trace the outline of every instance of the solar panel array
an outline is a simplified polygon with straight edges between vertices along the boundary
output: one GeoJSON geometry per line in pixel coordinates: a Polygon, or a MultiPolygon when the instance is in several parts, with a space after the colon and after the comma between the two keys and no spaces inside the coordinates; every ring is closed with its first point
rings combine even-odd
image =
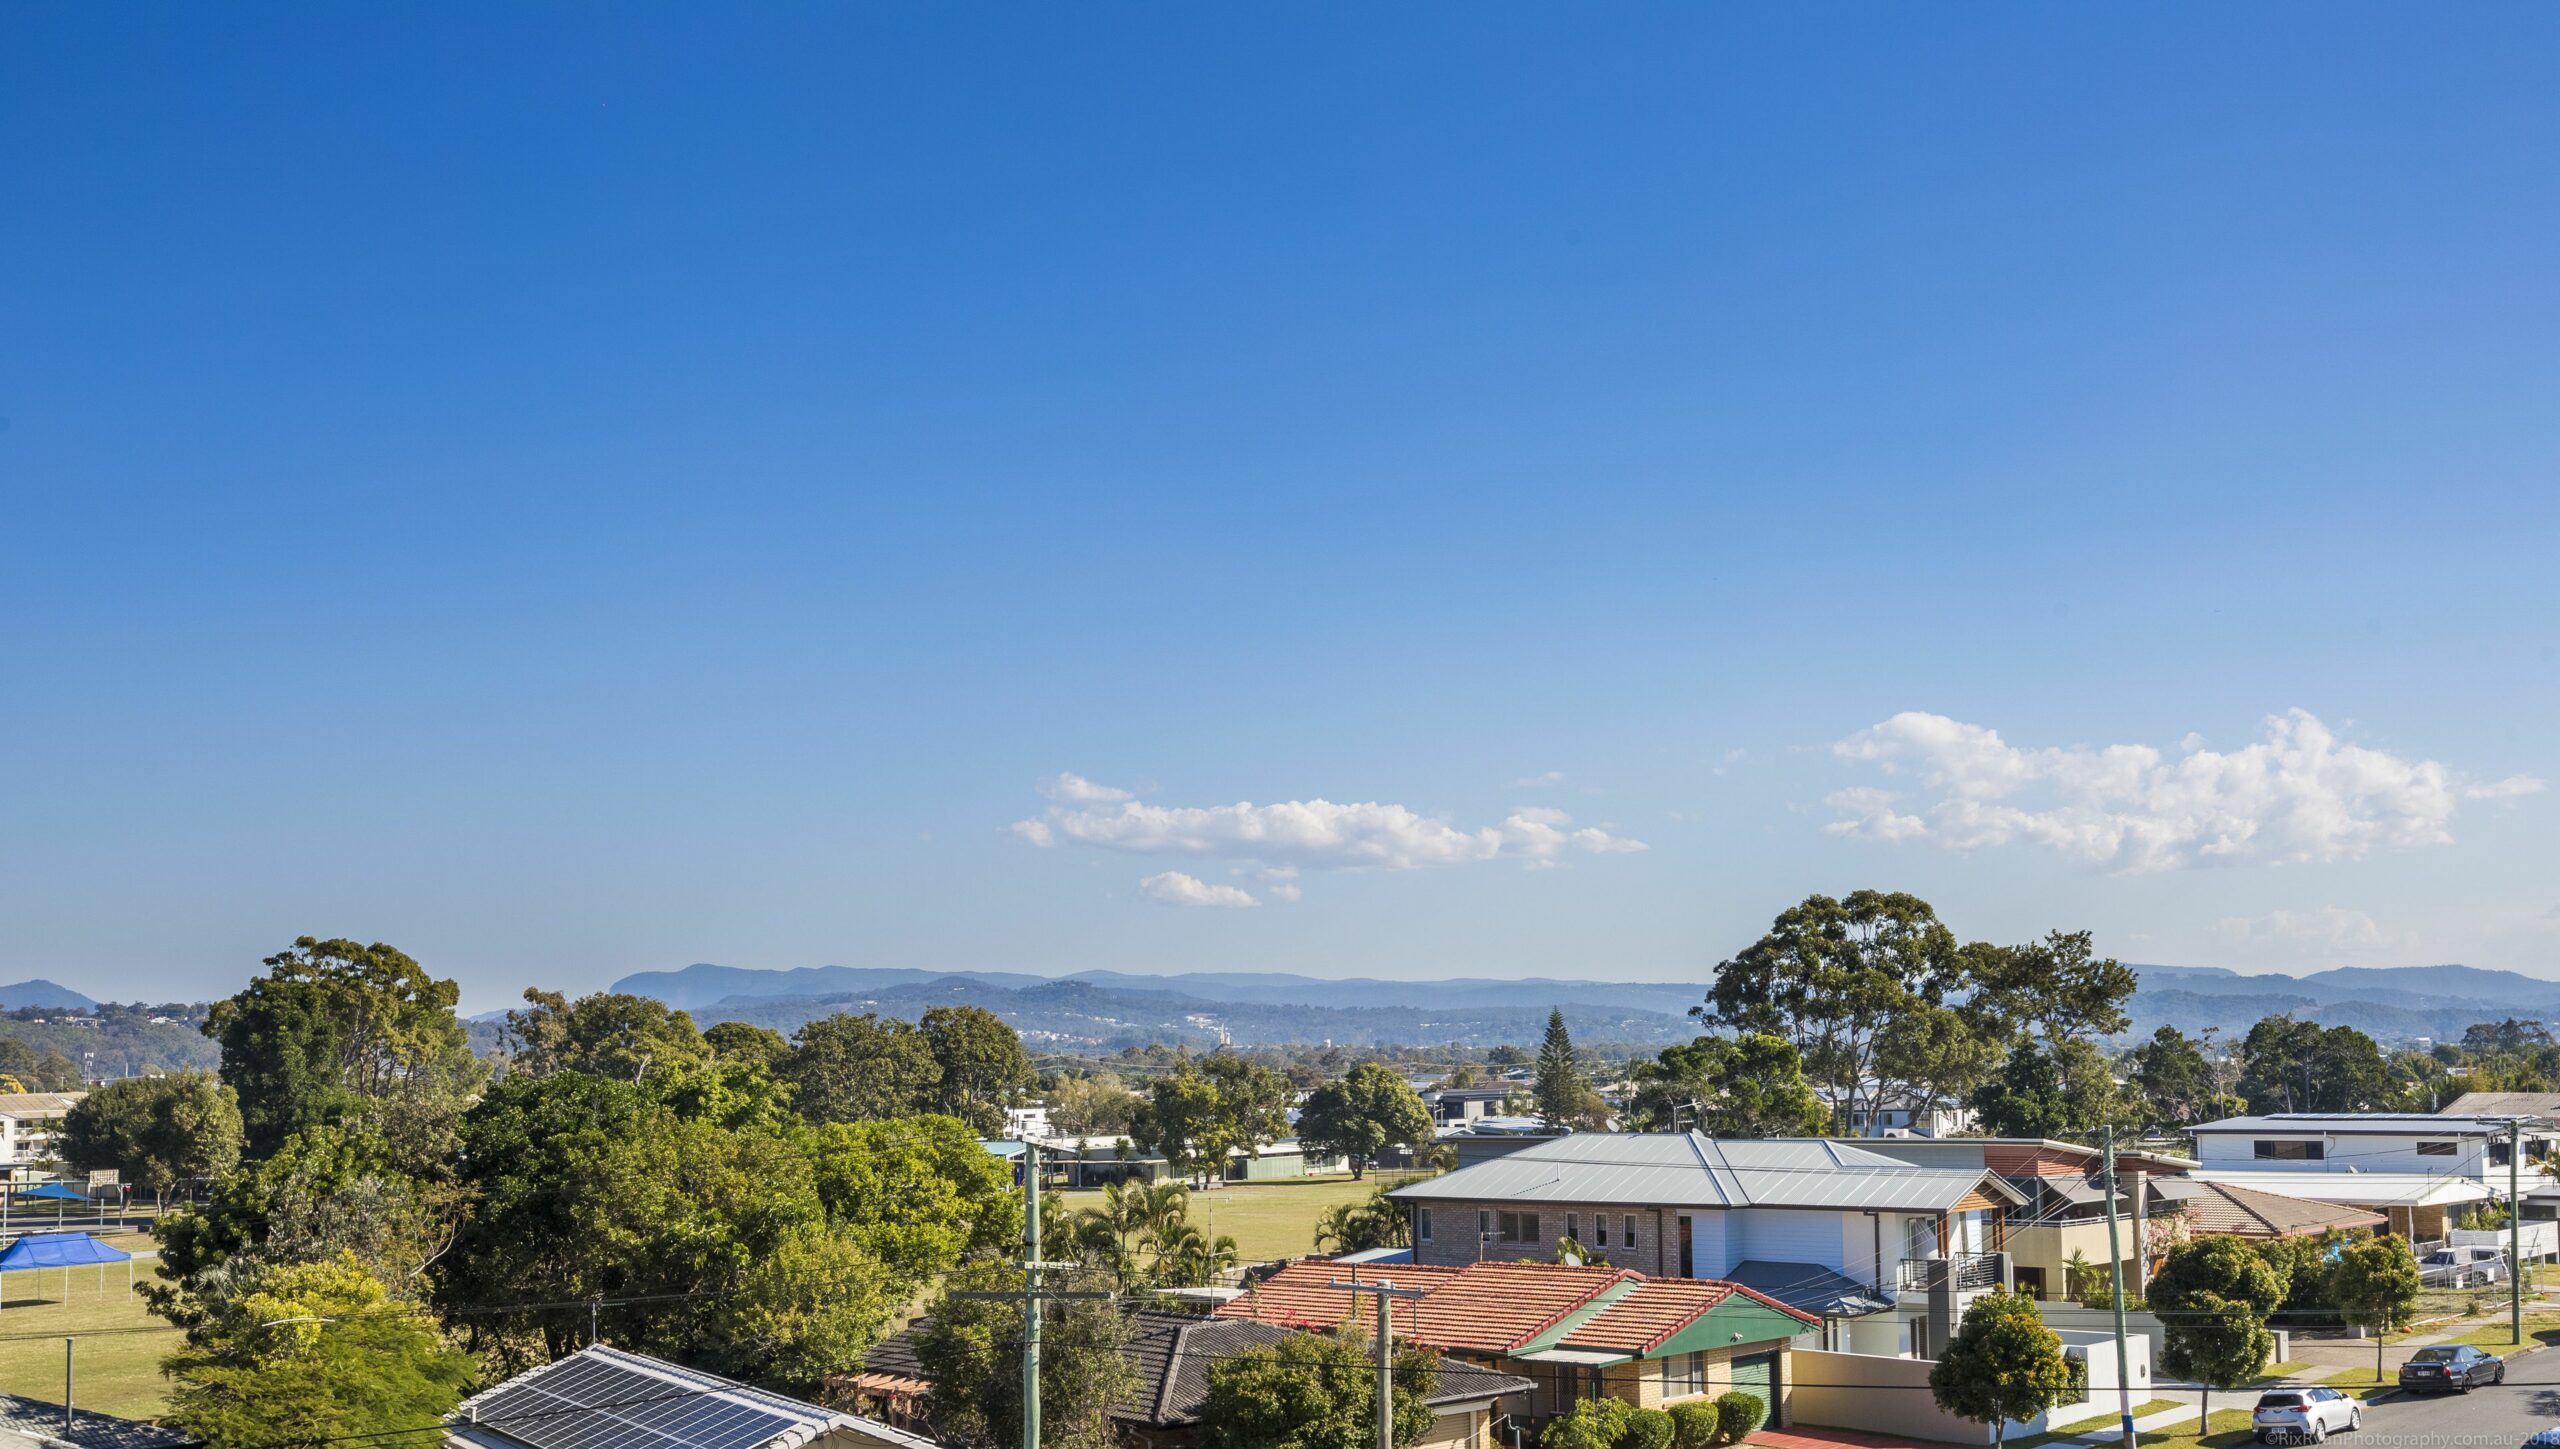
{"type": "Polygon", "coordinates": [[[618,1364],[582,1356],[483,1396],[469,1420],[539,1449],[756,1449],[803,1420],[618,1364]]]}

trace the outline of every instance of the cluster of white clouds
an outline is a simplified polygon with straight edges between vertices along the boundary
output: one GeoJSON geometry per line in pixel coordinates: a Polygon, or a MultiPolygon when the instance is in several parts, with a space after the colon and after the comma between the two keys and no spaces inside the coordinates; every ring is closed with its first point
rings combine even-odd
{"type": "MultiPolygon", "coordinates": [[[[1173,856],[1225,863],[1240,873],[1250,871],[1275,901],[1299,900],[1298,871],[1364,869],[1401,871],[1509,859],[1535,869],[1555,866],[1571,855],[1644,851],[1646,844],[1598,827],[1577,825],[1564,810],[1518,808],[1497,824],[1467,830],[1395,803],[1337,803],[1321,799],[1178,808],[1145,803],[1134,794],[1066,772],[1040,782],[1040,792],[1054,803],[1039,815],[1012,823],[1011,831],[1035,846],[1079,845],[1141,855],[1173,856]]],[[[1143,878],[1139,888],[1151,899],[1180,906],[1249,907],[1262,902],[1243,887],[1207,883],[1178,870],[1143,878]]]]}
{"type": "Polygon", "coordinates": [[[2148,744],[2021,749],[1986,727],[1927,712],[1903,712],[1833,744],[1836,756],[1918,782],[1923,799],[1871,784],[1842,789],[1826,799],[1841,815],[1827,827],[1834,834],[1891,843],[1925,843],[1958,850],[2017,843],[2038,845],[2093,863],[2133,872],[2242,860],[2299,863],[2347,860],[2379,848],[2449,844],[2451,820],[2462,801],[2524,796],[2542,790],[2542,780],[2522,775],[2487,783],[2466,783],[2442,764],[2343,742],[2317,717],[2298,709],[2266,720],[2266,738],[2230,752],[2212,751],[2190,733],[2173,757],[2148,744]]]}
{"type": "Polygon", "coordinates": [[[2412,949],[2417,943],[2416,932],[2390,934],[2368,912],[2335,906],[2307,911],[2276,910],[2262,917],[2225,917],[2217,923],[2216,934],[2234,942],[2312,948],[2322,951],[2350,952],[2412,949]]]}

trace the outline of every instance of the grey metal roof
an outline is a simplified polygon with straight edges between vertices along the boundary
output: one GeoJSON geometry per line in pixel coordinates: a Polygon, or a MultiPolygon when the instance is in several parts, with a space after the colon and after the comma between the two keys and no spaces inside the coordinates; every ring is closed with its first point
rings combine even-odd
{"type": "Polygon", "coordinates": [[[1891,1310],[1893,1303],[1870,1287],[1822,1265],[1770,1260],[1748,1260],[1734,1265],[1724,1276],[1727,1281],[1753,1290],[1802,1311],[1826,1317],[1854,1317],[1891,1310]]]}
{"type": "Polygon", "coordinates": [[[2346,1114],[2280,1113],[2231,1117],[2187,1128],[2190,1134],[2220,1134],[2252,1132],[2411,1136],[2469,1136],[2502,1134],[2510,1128],[2510,1116],[2493,1114],[2467,1115],[2407,1113],[2354,1113],[2346,1114]]]}
{"type": "Polygon", "coordinates": [[[2560,1116],[2560,1093],[2538,1092],[2466,1092],[2444,1105],[2442,1115],[2459,1117],[2474,1114],[2548,1116],[2560,1116]]]}
{"type": "Polygon", "coordinates": [[[1395,1190],[1389,1196],[1404,1201],[1506,1201],[1722,1208],[1777,1207],[1944,1211],[1978,1187],[2015,1200],[2018,1194],[1980,1167],[1931,1169],[1829,1139],[1724,1140],[1693,1133],[1576,1133],[1525,1146],[1511,1153],[1395,1190]]]}

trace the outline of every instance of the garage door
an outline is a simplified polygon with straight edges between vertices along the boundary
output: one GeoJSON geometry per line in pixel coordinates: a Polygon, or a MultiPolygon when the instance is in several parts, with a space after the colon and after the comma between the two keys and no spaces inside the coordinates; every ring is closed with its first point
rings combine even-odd
{"type": "Polygon", "coordinates": [[[1731,1366],[1735,1390],[1754,1394],[1770,1412],[1770,1419],[1775,1420],[1777,1355],[1773,1352],[1734,1359],[1731,1366]]]}

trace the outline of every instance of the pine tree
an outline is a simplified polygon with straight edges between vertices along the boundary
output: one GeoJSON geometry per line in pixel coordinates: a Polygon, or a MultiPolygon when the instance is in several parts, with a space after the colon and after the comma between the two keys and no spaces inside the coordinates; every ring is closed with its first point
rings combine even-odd
{"type": "Polygon", "coordinates": [[[1576,1052],[1560,1009],[1552,1009],[1538,1058],[1535,1094],[1538,1118],[1550,1129],[1569,1130],[1583,1116],[1590,1090],[1583,1081],[1576,1052]]]}

